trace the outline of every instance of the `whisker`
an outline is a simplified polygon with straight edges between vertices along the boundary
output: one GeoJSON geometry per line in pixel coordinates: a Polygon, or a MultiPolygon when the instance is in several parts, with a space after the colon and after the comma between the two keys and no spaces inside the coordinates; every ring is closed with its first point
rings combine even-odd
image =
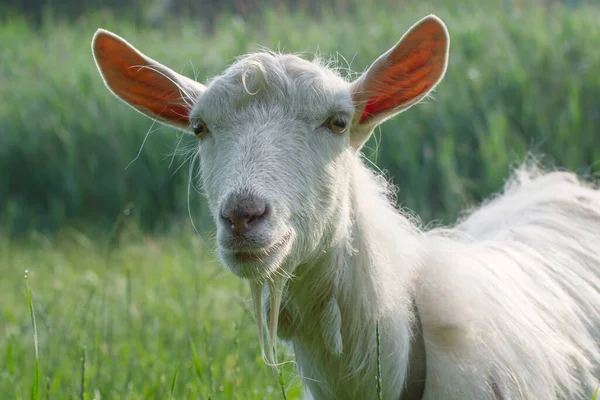
{"type": "Polygon", "coordinates": [[[176,146],[175,150],[173,151],[171,156],[171,160],[169,164],[168,168],[172,168],[171,167],[173,163],[178,149],[183,139],[183,137],[184,133],[179,133],[179,139],[176,146]]]}
{"type": "Polygon", "coordinates": [[[156,120],[153,120],[151,125],[148,130],[145,136],[139,149],[137,154],[132,161],[131,160],[125,168],[126,171],[139,157],[140,157],[143,150],[144,144],[145,146],[146,141],[151,133],[158,131],[159,128],[160,130],[160,127],[155,130],[152,130],[153,128],[156,124],[156,120]]]}

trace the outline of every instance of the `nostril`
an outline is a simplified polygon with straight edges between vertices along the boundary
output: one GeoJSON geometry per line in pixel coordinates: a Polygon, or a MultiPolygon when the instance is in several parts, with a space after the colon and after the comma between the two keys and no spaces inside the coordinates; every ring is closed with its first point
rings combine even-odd
{"type": "Polygon", "coordinates": [[[232,221],[232,219],[231,214],[223,210],[222,212],[221,210],[221,214],[220,216],[223,222],[226,223],[231,223],[232,221]]]}
{"type": "Polygon", "coordinates": [[[267,216],[269,210],[268,206],[269,205],[263,204],[259,207],[258,207],[254,210],[253,210],[246,215],[246,220],[247,224],[250,224],[258,222],[263,219],[267,216]]]}
{"type": "Polygon", "coordinates": [[[227,200],[223,205],[220,215],[223,223],[231,230],[233,234],[238,235],[245,234],[259,222],[269,215],[271,211],[266,201],[254,196],[242,196],[233,194],[229,196],[227,200]]]}
{"type": "Polygon", "coordinates": [[[239,216],[240,222],[248,227],[257,223],[261,221],[266,215],[267,207],[265,203],[256,203],[246,207],[243,213],[239,216]]]}

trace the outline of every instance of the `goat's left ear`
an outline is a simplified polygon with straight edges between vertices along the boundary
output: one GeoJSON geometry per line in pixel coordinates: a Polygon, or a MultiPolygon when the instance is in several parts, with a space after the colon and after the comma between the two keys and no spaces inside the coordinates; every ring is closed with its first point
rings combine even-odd
{"type": "Polygon", "coordinates": [[[124,39],[106,30],[100,29],[95,33],[92,42],[92,52],[98,69],[108,89],[117,97],[141,113],[155,120],[184,131],[191,132],[189,116],[190,110],[193,104],[206,90],[205,86],[177,73],[156,61],[144,55],[124,39]]]}
{"type": "Polygon", "coordinates": [[[443,77],[447,68],[449,47],[449,35],[444,23],[434,15],[429,15],[413,25],[394,47],[378,58],[361,77],[351,84],[351,93],[356,107],[356,111],[352,126],[351,142],[354,147],[359,148],[366,142],[375,127],[386,119],[414,105],[430,93],[443,77]]]}

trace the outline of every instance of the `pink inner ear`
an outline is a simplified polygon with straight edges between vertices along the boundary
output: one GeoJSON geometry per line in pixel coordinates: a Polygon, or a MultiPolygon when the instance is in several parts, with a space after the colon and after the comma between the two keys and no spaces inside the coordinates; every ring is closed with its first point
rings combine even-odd
{"type": "Polygon", "coordinates": [[[386,71],[385,76],[381,78],[380,88],[376,89],[376,94],[370,97],[360,119],[361,123],[370,116],[380,114],[410,103],[414,99],[418,99],[430,89],[434,85],[436,80],[427,79],[427,75],[432,75],[432,66],[422,65],[417,67],[414,71],[405,71],[400,68],[403,66],[396,66],[389,69],[392,71],[386,71]],[[397,76],[402,77],[398,80],[397,76]]]}
{"type": "MultiPolygon", "coordinates": [[[[163,87],[154,88],[151,84],[145,87],[135,86],[127,88],[121,87],[118,92],[122,98],[139,110],[146,114],[150,113],[155,118],[179,125],[184,126],[189,125],[189,107],[184,103],[178,89],[175,91],[165,91],[163,87]]],[[[159,78],[154,75],[153,79],[165,79],[163,76],[159,78]]]]}
{"type": "Polygon", "coordinates": [[[95,39],[94,44],[94,52],[97,63],[108,87],[119,97],[141,112],[153,118],[160,120],[182,127],[187,127],[189,123],[189,108],[178,85],[178,78],[174,72],[147,58],[121,39],[108,33],[99,33],[95,39]]]}
{"type": "Polygon", "coordinates": [[[448,38],[445,29],[441,23],[433,18],[422,21],[410,30],[397,46],[372,66],[359,90],[367,96],[366,104],[359,122],[364,122],[370,117],[396,111],[409,106],[423,97],[438,83],[445,71],[446,66],[448,38]]]}

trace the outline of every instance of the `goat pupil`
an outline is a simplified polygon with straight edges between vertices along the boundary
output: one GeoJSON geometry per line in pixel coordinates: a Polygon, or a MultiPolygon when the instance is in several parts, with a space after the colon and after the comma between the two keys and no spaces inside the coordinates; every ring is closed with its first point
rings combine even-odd
{"type": "Polygon", "coordinates": [[[336,133],[340,134],[344,132],[347,125],[345,121],[341,118],[337,117],[333,117],[328,120],[328,125],[329,129],[336,133]]]}
{"type": "Polygon", "coordinates": [[[193,123],[193,130],[195,135],[198,136],[205,133],[206,129],[206,125],[201,121],[200,121],[193,123]]]}

